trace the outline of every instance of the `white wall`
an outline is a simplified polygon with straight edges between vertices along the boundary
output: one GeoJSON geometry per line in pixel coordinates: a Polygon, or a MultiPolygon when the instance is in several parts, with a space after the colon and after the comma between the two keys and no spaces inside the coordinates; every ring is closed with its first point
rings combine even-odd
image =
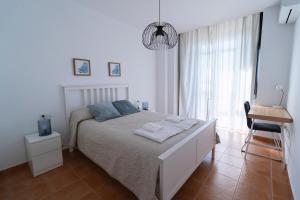
{"type": "MultiPolygon", "coordinates": [[[[256,104],[272,106],[280,103],[281,92],[276,90],[275,87],[277,84],[282,85],[287,94],[288,89],[289,79],[289,74],[291,54],[291,49],[293,38],[293,25],[290,24],[286,25],[280,25],[278,22],[280,5],[277,5],[264,10],[262,33],[261,54],[260,56],[258,84],[258,95],[256,100],[256,104]]],[[[285,107],[286,103],[286,99],[285,97],[283,104],[285,107]]]]}
{"type": "Polygon", "coordinates": [[[8,0],[0,2],[0,58],[1,62],[0,87],[0,170],[21,163],[25,161],[24,135],[38,130],[36,122],[40,114],[47,113],[51,115],[54,129],[64,134],[64,144],[66,144],[64,106],[63,92],[60,86],[64,84],[117,83],[129,83],[131,88],[131,95],[132,99],[148,100],[150,104],[150,109],[155,107],[155,57],[153,52],[144,48],[141,42],[142,31],[104,16],[91,9],[86,8],[71,0],[54,0],[50,1],[28,0],[8,0]],[[92,77],[73,77],[72,58],[85,58],[91,60],[92,77]],[[108,77],[107,61],[114,61],[121,62],[122,74],[120,78],[108,77]]]}
{"type": "Polygon", "coordinates": [[[300,81],[299,77],[300,73],[300,19],[299,17],[295,25],[294,39],[292,55],[291,69],[290,74],[289,91],[287,107],[294,120],[293,126],[291,131],[289,134],[289,140],[287,141],[288,147],[287,155],[288,159],[288,170],[291,184],[294,196],[294,199],[300,199],[300,171],[299,173],[300,165],[300,153],[299,155],[300,149],[300,106],[299,102],[300,96],[300,81]]]}

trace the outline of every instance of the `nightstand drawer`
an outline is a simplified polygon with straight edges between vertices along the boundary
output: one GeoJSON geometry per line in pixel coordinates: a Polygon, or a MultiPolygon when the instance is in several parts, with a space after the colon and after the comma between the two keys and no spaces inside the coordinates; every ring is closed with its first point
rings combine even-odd
{"type": "Polygon", "coordinates": [[[62,159],[62,153],[61,149],[57,149],[57,150],[46,153],[32,158],[31,163],[33,174],[36,175],[41,174],[39,173],[44,172],[52,169],[59,165],[62,165],[63,160],[62,159]]]}
{"type": "Polygon", "coordinates": [[[53,137],[55,138],[48,139],[41,142],[38,142],[30,144],[29,149],[31,157],[43,154],[56,149],[60,149],[61,147],[61,142],[60,137],[53,137]]]}

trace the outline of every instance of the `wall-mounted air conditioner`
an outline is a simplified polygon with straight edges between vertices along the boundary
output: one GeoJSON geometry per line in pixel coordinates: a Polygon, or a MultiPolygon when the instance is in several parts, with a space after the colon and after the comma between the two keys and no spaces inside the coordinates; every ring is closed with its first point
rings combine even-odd
{"type": "Polygon", "coordinates": [[[296,21],[300,14],[300,0],[282,0],[281,5],[279,19],[279,23],[282,24],[293,23],[296,21]]]}

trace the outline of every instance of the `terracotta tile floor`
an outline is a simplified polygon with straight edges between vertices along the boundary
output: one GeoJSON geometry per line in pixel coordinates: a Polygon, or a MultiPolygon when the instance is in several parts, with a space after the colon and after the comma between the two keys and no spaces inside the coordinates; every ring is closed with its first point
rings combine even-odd
{"type": "MultiPolygon", "coordinates": [[[[283,170],[280,163],[263,158],[249,155],[245,161],[240,151],[245,135],[237,133],[220,132],[221,144],[216,145],[216,156],[214,161],[211,160],[211,155],[208,155],[204,161],[182,187],[173,199],[218,200],[236,199],[245,200],[249,199],[258,200],[270,199],[285,200],[293,199],[288,179],[287,172],[283,170]]],[[[134,195],[115,180],[111,178],[101,169],[79,152],[69,153],[65,150],[64,155],[64,166],[34,178],[32,176],[27,165],[23,165],[0,172],[0,199],[26,199],[30,200],[39,199],[59,199],[86,200],[99,199],[104,200],[108,199],[119,200],[136,199],[134,195]]],[[[250,147],[251,152],[258,152],[268,155],[278,156],[275,151],[250,147]]]]}

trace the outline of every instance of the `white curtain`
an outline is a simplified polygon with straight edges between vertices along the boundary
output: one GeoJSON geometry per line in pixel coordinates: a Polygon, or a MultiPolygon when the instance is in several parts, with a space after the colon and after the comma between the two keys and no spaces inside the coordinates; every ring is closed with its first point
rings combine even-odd
{"type": "Polygon", "coordinates": [[[258,35],[259,19],[259,14],[257,14],[224,23],[198,29],[194,31],[180,34],[180,108],[179,113],[186,116],[206,120],[213,118],[218,118],[218,127],[241,130],[245,128],[245,115],[243,105],[244,101],[250,100],[253,86],[253,78],[256,62],[256,51],[258,35]]]}

